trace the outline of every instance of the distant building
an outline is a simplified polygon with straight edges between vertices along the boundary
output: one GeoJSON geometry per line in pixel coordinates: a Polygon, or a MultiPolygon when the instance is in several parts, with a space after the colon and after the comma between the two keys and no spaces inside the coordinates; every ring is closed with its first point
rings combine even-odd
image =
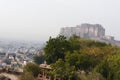
{"type": "Polygon", "coordinates": [[[106,36],[103,38],[110,40],[114,40],[114,37],[112,36],[106,36]]]}
{"type": "Polygon", "coordinates": [[[67,27],[61,28],[60,35],[63,35],[68,38],[72,36],[72,35],[76,35],[82,38],[91,38],[100,37],[104,37],[105,35],[105,30],[100,24],[96,24],[92,25],[93,24],[86,24],[88,23],[84,24],[78,25],[75,27],[67,27]]]}
{"type": "Polygon", "coordinates": [[[120,47],[120,41],[119,40],[115,40],[113,36],[105,35],[105,29],[101,26],[103,25],[97,24],[93,24],[83,23],[85,24],[78,25],[74,27],[65,27],[61,28],[59,35],[62,35],[68,38],[69,38],[74,35],[81,37],[79,38],[84,38],[91,39],[97,41],[104,42],[108,44],[116,45],[120,47]]]}

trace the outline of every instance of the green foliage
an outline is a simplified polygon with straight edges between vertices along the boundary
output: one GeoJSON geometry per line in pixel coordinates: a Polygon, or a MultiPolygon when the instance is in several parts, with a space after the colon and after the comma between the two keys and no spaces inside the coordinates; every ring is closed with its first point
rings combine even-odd
{"type": "Polygon", "coordinates": [[[34,62],[39,65],[40,64],[44,63],[44,56],[42,54],[41,56],[35,55],[34,58],[34,62]]]}
{"type": "Polygon", "coordinates": [[[108,64],[107,64],[103,62],[98,65],[97,66],[95,69],[95,70],[103,75],[103,77],[107,78],[109,75],[109,69],[110,71],[108,64]]]}
{"type": "MultiPolygon", "coordinates": [[[[75,51],[72,53],[68,52],[66,55],[66,59],[65,57],[66,61],[67,62],[72,66],[76,66],[74,67],[78,70],[88,70],[91,66],[92,68],[92,58],[90,58],[90,56],[86,54],[81,54],[75,51]]],[[[94,63],[94,62],[93,61],[93,63],[94,63]]]]}
{"type": "Polygon", "coordinates": [[[61,77],[62,80],[78,80],[77,75],[75,71],[76,71],[74,66],[70,66],[70,64],[63,61],[64,60],[58,59],[60,60],[56,61],[57,62],[51,65],[53,69],[51,72],[51,74],[55,77],[61,77]]]}
{"type": "Polygon", "coordinates": [[[77,50],[81,49],[80,48],[80,44],[78,44],[80,39],[80,37],[73,35],[74,36],[70,37],[68,41],[70,42],[71,48],[72,51],[77,50]]]}
{"type": "Polygon", "coordinates": [[[70,44],[64,36],[60,36],[56,38],[50,38],[48,42],[47,43],[46,47],[44,48],[45,54],[45,58],[48,64],[54,63],[59,59],[64,59],[65,55],[65,52],[71,50],[70,44]]]}
{"type": "Polygon", "coordinates": [[[114,54],[106,56],[104,60],[102,61],[104,62],[102,62],[98,65],[97,66],[95,69],[96,71],[100,73],[108,80],[120,80],[120,75],[119,77],[120,73],[120,54],[118,53],[119,54],[114,54]]]}
{"type": "MultiPolygon", "coordinates": [[[[79,45],[80,44],[82,48],[87,47],[100,47],[98,48],[108,46],[108,44],[101,42],[96,41],[87,39],[80,39],[79,41],[79,45]]],[[[109,46],[110,46],[110,45],[109,44],[109,46]]]]}
{"type": "Polygon", "coordinates": [[[28,72],[24,73],[26,74],[20,76],[19,79],[20,80],[35,80],[34,76],[30,73],[28,72]]]}
{"type": "Polygon", "coordinates": [[[112,77],[117,80],[120,80],[120,53],[114,55],[112,55],[107,58],[107,63],[109,64],[110,70],[112,73],[113,74],[112,77]]]}
{"type": "Polygon", "coordinates": [[[90,73],[86,75],[87,74],[79,73],[79,76],[80,80],[106,80],[100,73],[92,72],[90,72],[90,73]]]}
{"type": "Polygon", "coordinates": [[[86,79],[84,80],[92,79],[90,80],[103,80],[103,78],[98,79],[100,78],[99,77],[98,75],[102,76],[107,80],[120,80],[120,49],[117,47],[113,46],[109,44],[104,43],[91,40],[83,39],[78,38],[80,37],[74,36],[70,37],[70,39],[67,39],[63,36],[59,36],[55,38],[50,38],[46,45],[45,49],[44,47],[45,54],[45,58],[48,64],[52,64],[52,68],[53,70],[49,73],[55,77],[62,77],[62,80],[76,80],[81,79],[77,77],[76,73],[78,73],[82,70],[86,72],[84,73],[89,73],[95,70],[96,74],[91,74],[93,75],[88,74],[86,75],[86,79]],[[96,75],[97,77],[97,78],[95,77],[96,75]],[[89,78],[90,77],[92,78],[89,78]],[[76,79],[73,79],[74,78],[76,79]],[[93,79],[94,78],[96,79],[93,79]]]}
{"type": "Polygon", "coordinates": [[[28,63],[24,68],[25,68],[25,71],[30,73],[35,77],[37,77],[40,72],[40,67],[36,64],[32,63],[28,63]]]}

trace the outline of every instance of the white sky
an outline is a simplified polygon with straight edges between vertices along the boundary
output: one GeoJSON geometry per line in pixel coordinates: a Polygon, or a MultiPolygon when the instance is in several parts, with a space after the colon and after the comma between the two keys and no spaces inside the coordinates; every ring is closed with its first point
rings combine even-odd
{"type": "Polygon", "coordinates": [[[117,37],[115,38],[120,40],[120,16],[120,0],[0,0],[0,38],[22,39],[26,40],[30,39],[31,40],[46,40],[50,37],[48,36],[55,36],[59,34],[60,30],[61,27],[70,26],[70,27],[73,26],[83,23],[88,23],[95,24],[97,23],[103,25],[103,26],[106,30],[106,34],[109,35],[111,35],[117,37]]]}

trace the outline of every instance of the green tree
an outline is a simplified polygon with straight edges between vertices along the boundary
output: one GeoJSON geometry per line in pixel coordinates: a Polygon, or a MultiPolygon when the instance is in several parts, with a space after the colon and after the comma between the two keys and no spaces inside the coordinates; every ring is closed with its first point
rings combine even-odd
{"type": "MultiPolygon", "coordinates": [[[[111,74],[110,75],[110,79],[112,76],[114,80],[120,80],[120,53],[116,53],[118,54],[111,55],[107,57],[107,60],[106,60],[110,68],[110,70],[109,70],[111,74]]],[[[112,79],[111,78],[111,80],[112,80],[112,79]]]]}
{"type": "Polygon", "coordinates": [[[66,53],[65,61],[69,63],[71,66],[76,66],[74,67],[78,70],[88,70],[93,67],[92,65],[94,64],[95,60],[92,58],[90,58],[92,57],[87,54],[83,54],[76,51],[72,52],[74,53],[67,52],[69,53],[66,53]]]}
{"type": "Polygon", "coordinates": [[[97,66],[95,69],[97,72],[102,74],[103,76],[104,77],[108,80],[120,80],[120,54],[118,53],[114,54],[112,54],[105,56],[105,59],[98,65],[97,66]]]}
{"type": "Polygon", "coordinates": [[[25,68],[25,71],[30,73],[35,77],[37,77],[40,72],[40,67],[36,64],[32,63],[28,63],[24,68],[25,68]]]}
{"type": "Polygon", "coordinates": [[[96,71],[103,75],[104,78],[108,78],[110,69],[108,64],[104,62],[103,62],[98,65],[97,66],[95,69],[96,71]]]}
{"type": "Polygon", "coordinates": [[[80,37],[79,37],[75,35],[71,36],[73,37],[70,37],[68,41],[70,42],[71,48],[72,51],[77,50],[81,49],[80,48],[80,44],[79,43],[80,37]]]}
{"type": "Polygon", "coordinates": [[[71,49],[71,48],[70,44],[66,38],[67,37],[61,36],[59,36],[55,38],[50,38],[48,42],[47,40],[47,43],[44,49],[45,53],[45,58],[48,64],[55,63],[58,59],[62,58],[60,59],[64,59],[65,55],[66,50],[67,51],[70,51],[71,49]]]}
{"type": "Polygon", "coordinates": [[[59,77],[63,80],[79,80],[77,76],[75,67],[74,66],[70,66],[69,63],[64,62],[63,60],[59,59],[60,60],[56,61],[57,62],[51,65],[53,69],[51,72],[51,74],[55,77],[59,77]]]}
{"type": "Polygon", "coordinates": [[[44,59],[45,60],[43,55],[40,56],[36,55],[34,57],[34,62],[39,65],[40,64],[44,63],[44,59]]]}

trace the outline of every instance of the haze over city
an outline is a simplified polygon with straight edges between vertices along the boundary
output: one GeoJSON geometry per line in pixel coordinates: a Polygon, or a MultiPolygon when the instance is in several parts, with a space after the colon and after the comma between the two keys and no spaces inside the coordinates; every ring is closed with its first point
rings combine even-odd
{"type": "Polygon", "coordinates": [[[14,39],[27,40],[39,40],[43,41],[48,39],[51,36],[56,36],[59,34],[60,30],[61,27],[65,27],[65,26],[69,27],[78,25],[83,23],[100,24],[106,29],[106,34],[109,35],[115,36],[116,39],[120,40],[119,33],[120,27],[120,15],[119,17],[120,11],[120,1],[118,0],[0,0],[0,38],[14,39]]]}

